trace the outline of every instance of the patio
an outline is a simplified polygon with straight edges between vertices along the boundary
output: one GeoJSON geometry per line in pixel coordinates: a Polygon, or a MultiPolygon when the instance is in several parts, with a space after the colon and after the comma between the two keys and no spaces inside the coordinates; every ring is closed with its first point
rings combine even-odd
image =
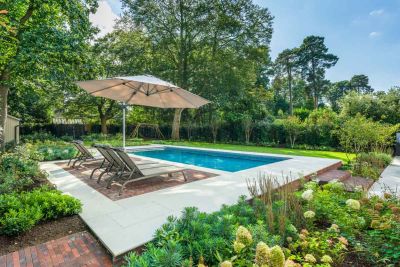
{"type": "MultiPolygon", "coordinates": [[[[268,174],[280,177],[290,176],[292,180],[296,180],[303,176],[307,176],[338,168],[341,164],[341,160],[298,156],[292,156],[289,160],[282,161],[233,173],[182,164],[174,164],[190,170],[194,173],[210,175],[208,177],[182,184],[175,184],[171,187],[163,188],[154,191],[150,190],[145,193],[114,200],[91,186],[76,173],[72,173],[64,169],[61,162],[47,162],[41,164],[41,168],[48,172],[50,181],[56,185],[58,189],[81,200],[83,204],[83,210],[80,216],[114,257],[120,256],[129,251],[139,247],[152,240],[155,230],[161,226],[169,215],[179,216],[184,207],[197,206],[201,211],[210,212],[216,211],[224,204],[234,204],[241,195],[249,196],[246,180],[256,178],[262,174],[268,174]],[[217,175],[212,178],[210,174],[217,175]]],[[[251,155],[270,155],[257,153],[241,152],[251,155]]],[[[223,151],[229,153],[234,151],[223,151]]]]}

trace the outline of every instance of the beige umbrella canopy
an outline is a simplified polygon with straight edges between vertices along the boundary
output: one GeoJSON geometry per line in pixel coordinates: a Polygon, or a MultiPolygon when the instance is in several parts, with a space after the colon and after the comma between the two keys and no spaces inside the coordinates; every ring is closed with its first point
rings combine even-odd
{"type": "Polygon", "coordinates": [[[89,93],[94,96],[102,97],[120,101],[126,104],[138,105],[165,108],[198,108],[210,102],[209,101],[201,97],[170,83],[153,76],[143,75],[138,76],[118,77],[108,79],[77,82],[77,84],[89,93]]]}
{"type": "MultiPolygon", "coordinates": [[[[147,75],[137,75],[139,76],[116,77],[107,79],[83,81],[77,82],[78,85],[90,94],[94,96],[107,98],[123,102],[125,104],[138,105],[162,108],[198,108],[210,102],[209,101],[201,97],[170,83],[153,76],[147,75]]],[[[123,145],[125,148],[125,107],[123,110],[123,145]]]]}

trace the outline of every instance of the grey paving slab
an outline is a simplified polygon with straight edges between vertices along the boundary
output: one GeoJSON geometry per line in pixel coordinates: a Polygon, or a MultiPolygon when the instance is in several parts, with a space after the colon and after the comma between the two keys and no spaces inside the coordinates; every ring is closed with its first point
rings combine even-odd
{"type": "MultiPolygon", "coordinates": [[[[216,173],[218,176],[152,192],[116,201],[112,201],[60,167],[53,162],[42,163],[41,167],[49,173],[49,180],[53,183],[63,192],[74,196],[83,202],[83,210],[80,215],[100,240],[115,257],[122,254],[152,240],[155,230],[161,226],[170,215],[179,216],[184,207],[195,206],[202,211],[209,212],[218,211],[223,204],[235,204],[241,195],[250,197],[247,188],[247,181],[266,174],[273,175],[284,181],[284,177],[289,175],[294,181],[303,175],[310,175],[324,168],[337,164],[340,160],[292,156],[247,152],[243,154],[258,155],[264,155],[290,157],[290,159],[250,169],[232,173],[183,164],[173,163],[177,166],[216,173]]],[[[228,153],[243,153],[239,151],[224,151],[228,153]]],[[[159,160],[158,162],[171,163],[166,161],[159,160]]]]}
{"type": "Polygon", "coordinates": [[[384,192],[391,192],[396,194],[400,196],[400,157],[395,157],[390,165],[383,171],[379,180],[370,188],[369,193],[372,194],[382,196],[384,192]]]}

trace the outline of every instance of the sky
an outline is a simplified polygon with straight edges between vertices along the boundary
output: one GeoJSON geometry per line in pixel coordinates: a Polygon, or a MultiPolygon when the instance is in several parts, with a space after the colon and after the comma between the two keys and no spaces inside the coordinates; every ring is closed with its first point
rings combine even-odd
{"type": "MultiPolygon", "coordinates": [[[[364,74],[369,76],[371,86],[377,90],[386,90],[395,85],[400,86],[400,0],[254,0],[255,3],[270,10],[271,14],[275,17],[273,27],[274,31],[271,43],[271,56],[273,60],[282,50],[299,46],[304,38],[309,35],[317,35],[325,37],[325,42],[330,52],[338,56],[339,60],[335,66],[327,71],[327,78],[333,81],[348,80],[355,74],[364,74]]],[[[121,2],[117,0],[100,0],[97,12],[90,17],[91,21],[101,29],[101,36],[112,30],[115,21],[121,13],[121,2]]]]}

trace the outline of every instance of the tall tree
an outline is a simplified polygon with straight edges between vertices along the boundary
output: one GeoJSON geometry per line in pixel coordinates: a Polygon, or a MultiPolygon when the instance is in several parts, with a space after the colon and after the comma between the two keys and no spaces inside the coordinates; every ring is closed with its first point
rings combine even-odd
{"type": "Polygon", "coordinates": [[[338,112],[340,107],[339,106],[339,102],[345,95],[347,93],[351,90],[350,83],[347,79],[342,81],[336,82],[331,84],[330,88],[329,88],[326,96],[328,100],[330,105],[334,111],[338,112]]]}
{"type": "Polygon", "coordinates": [[[277,69],[277,74],[280,76],[286,76],[288,89],[289,93],[289,111],[290,115],[293,115],[293,98],[292,85],[293,77],[296,73],[298,69],[298,62],[299,50],[295,48],[296,49],[286,49],[280,53],[275,61],[276,71],[277,69]]]}
{"type": "MultiPolygon", "coordinates": [[[[92,46],[87,49],[87,53],[89,57],[85,65],[85,73],[82,74],[86,80],[118,76],[140,74],[150,69],[152,64],[151,49],[151,43],[141,30],[129,27],[132,25],[127,24],[123,25],[119,24],[119,28],[101,38],[97,39],[92,46]]],[[[108,99],[94,97],[89,95],[81,89],[72,88],[68,95],[64,111],[67,115],[80,118],[89,118],[93,121],[100,122],[102,134],[107,134],[107,125],[108,121],[116,116],[121,109],[120,105],[118,105],[116,101],[108,99]],[[97,117],[92,115],[97,113],[97,117]]]]}
{"type": "MultiPolygon", "coordinates": [[[[222,49],[226,55],[245,58],[244,57],[258,56],[256,49],[260,49],[266,53],[262,56],[266,58],[267,52],[262,49],[268,47],[272,33],[272,17],[268,10],[255,5],[249,0],[231,1],[211,0],[180,0],[174,1],[152,0],[122,0],[128,15],[132,17],[137,26],[144,27],[162,59],[161,62],[164,69],[159,68],[153,72],[171,81],[186,89],[202,95],[219,73],[211,73],[211,77],[204,73],[213,71],[216,66],[211,65],[211,58],[219,58],[222,49]],[[201,86],[196,81],[208,76],[201,86]]],[[[174,118],[172,138],[179,139],[179,124],[182,110],[176,109],[174,118]]]]}
{"type": "Polygon", "coordinates": [[[303,41],[300,47],[299,56],[299,64],[300,62],[302,76],[306,79],[309,84],[312,94],[314,102],[314,108],[317,109],[321,95],[324,89],[326,84],[324,80],[325,75],[325,71],[335,65],[338,61],[338,57],[332,54],[328,53],[328,49],[324,43],[324,37],[314,36],[307,36],[303,41]]]}
{"type": "Polygon", "coordinates": [[[375,90],[369,85],[369,80],[368,76],[361,74],[359,75],[355,75],[351,78],[350,83],[351,90],[355,91],[358,93],[362,93],[366,94],[371,93],[375,90]]]}
{"type": "Polygon", "coordinates": [[[4,148],[4,130],[7,113],[7,106],[9,91],[15,88],[14,82],[19,78],[27,80],[36,81],[39,86],[48,81],[62,81],[61,85],[79,70],[82,48],[87,46],[88,38],[94,33],[89,20],[89,12],[95,9],[97,2],[93,0],[55,0],[51,1],[39,0],[9,0],[0,5],[0,10],[7,10],[6,21],[11,30],[5,31],[0,24],[2,39],[7,41],[0,41],[0,52],[1,56],[0,65],[0,140],[4,148]]]}

